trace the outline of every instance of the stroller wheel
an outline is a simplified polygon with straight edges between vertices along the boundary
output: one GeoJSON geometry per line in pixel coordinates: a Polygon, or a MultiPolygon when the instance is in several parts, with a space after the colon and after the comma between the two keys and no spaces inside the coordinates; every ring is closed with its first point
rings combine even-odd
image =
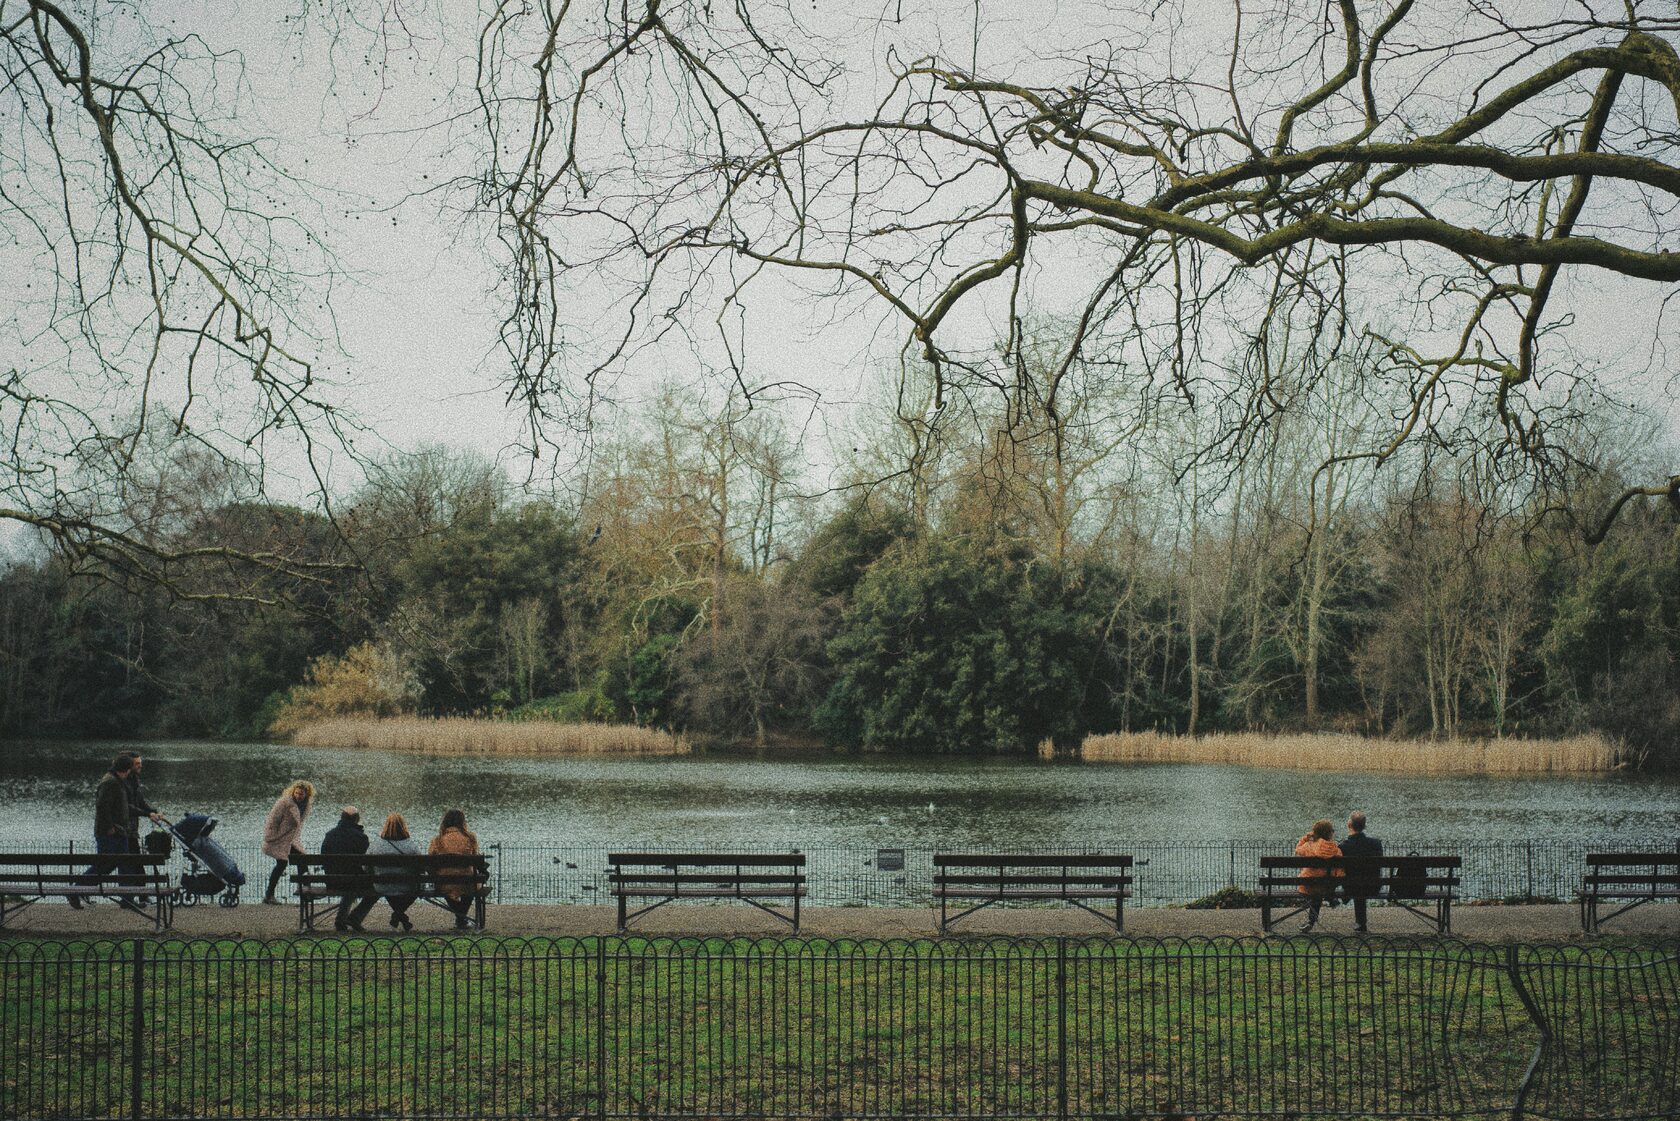
{"type": "Polygon", "coordinates": [[[229,909],[237,907],[239,900],[239,891],[237,887],[230,887],[220,895],[218,900],[219,906],[225,909],[229,909]]]}
{"type": "Polygon", "coordinates": [[[189,908],[196,906],[199,901],[199,897],[196,893],[181,891],[177,903],[178,906],[189,908]]]}

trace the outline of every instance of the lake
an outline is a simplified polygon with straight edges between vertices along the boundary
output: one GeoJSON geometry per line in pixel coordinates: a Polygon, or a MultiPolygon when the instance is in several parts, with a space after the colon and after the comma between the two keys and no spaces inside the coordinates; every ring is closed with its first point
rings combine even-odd
{"type": "MultiPolygon", "coordinates": [[[[152,800],[169,815],[200,809],[223,820],[217,837],[232,849],[256,844],[267,808],[291,779],[308,778],[320,793],[304,835],[313,849],[343,803],[355,803],[375,826],[391,810],[404,812],[416,834],[429,837],[444,809],[459,805],[485,843],[618,845],[987,848],[1141,840],[1293,840],[1318,816],[1341,822],[1352,808],[1368,810],[1373,834],[1411,840],[1619,840],[1630,846],[1673,845],[1680,837],[1680,779],[1620,774],[1595,777],[1438,777],[1267,770],[1214,765],[1042,763],[1033,760],[822,755],[788,760],[718,756],[548,759],[427,756],[208,742],[145,743],[145,780],[152,800]]],[[[94,788],[120,743],[0,741],[0,845],[90,840],[94,788]]]]}

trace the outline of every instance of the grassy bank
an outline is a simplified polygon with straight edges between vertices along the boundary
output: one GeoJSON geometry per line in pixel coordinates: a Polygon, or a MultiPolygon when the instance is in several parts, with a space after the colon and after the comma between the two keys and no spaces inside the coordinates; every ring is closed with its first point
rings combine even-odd
{"type": "Polygon", "coordinates": [[[690,751],[688,740],[670,733],[633,725],[586,723],[563,723],[539,720],[509,721],[488,719],[403,717],[381,718],[350,718],[316,720],[304,723],[289,738],[295,745],[312,747],[385,749],[439,755],[553,755],[586,756],[640,755],[684,755],[690,751]]]}
{"type": "MultiPolygon", "coordinates": [[[[1662,1056],[1639,1045],[1676,982],[1671,958],[1656,950],[1515,950],[1412,942],[1079,940],[867,942],[535,938],[288,942],[169,942],[149,945],[141,1007],[141,1093],[146,1116],[572,1116],[597,1112],[691,1116],[1055,1116],[1062,1096],[1066,1115],[1285,1113],[1348,1117],[1377,1113],[1422,1116],[1507,1107],[1538,1038],[1512,979],[1520,973],[1570,1043],[1553,1048],[1534,1107],[1663,1105],[1662,1056]]],[[[0,943],[0,1039],[9,1060],[0,1087],[0,1116],[123,1116],[128,1106],[132,961],[128,943],[0,943]]]]}
{"type": "Polygon", "coordinates": [[[1242,766],[1340,771],[1380,771],[1431,774],[1543,774],[1600,773],[1614,770],[1624,762],[1619,749],[1608,738],[1597,734],[1555,739],[1445,740],[1384,740],[1341,734],[1276,735],[1240,733],[1190,737],[1140,732],[1088,736],[1075,752],[1086,761],[1237,764],[1242,766]]]}

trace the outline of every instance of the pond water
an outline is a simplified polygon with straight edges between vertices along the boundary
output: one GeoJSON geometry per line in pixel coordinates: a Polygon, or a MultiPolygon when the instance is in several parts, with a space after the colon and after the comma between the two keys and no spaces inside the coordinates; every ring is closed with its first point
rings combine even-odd
{"type": "MultiPolygon", "coordinates": [[[[826,756],[774,760],[717,756],[641,759],[450,758],[211,742],[145,743],[145,779],[152,801],[170,815],[198,809],[222,818],[217,838],[230,847],[255,846],[267,808],[290,779],[309,778],[321,798],[305,829],[312,850],[343,802],[354,803],[375,824],[392,810],[404,812],[417,835],[429,836],[444,809],[460,805],[484,843],[698,846],[887,846],[982,849],[1107,843],[1124,840],[1291,840],[1321,815],[1339,822],[1355,807],[1369,811],[1374,834],[1417,842],[1440,840],[1618,840],[1628,845],[1674,845],[1680,838],[1680,778],[1630,775],[1508,778],[1399,776],[1256,769],[1210,765],[1040,763],[1034,760],[826,756]]],[[[121,743],[0,741],[0,845],[84,843],[90,838],[94,787],[121,743]]]]}

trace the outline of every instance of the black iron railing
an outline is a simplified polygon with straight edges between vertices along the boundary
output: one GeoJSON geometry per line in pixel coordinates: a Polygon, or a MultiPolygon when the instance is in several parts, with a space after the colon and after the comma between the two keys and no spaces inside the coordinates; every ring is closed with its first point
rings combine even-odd
{"type": "Polygon", "coordinates": [[[1088,1118],[1196,1116],[1651,1118],[1680,1116],[1680,944],[1639,948],[1504,947],[1402,940],[960,940],[904,942],[798,940],[461,939],[350,941],[19,941],[0,944],[0,1116],[51,1118],[667,1117],[672,1118],[1088,1118]]]}
{"type": "MultiPolygon", "coordinates": [[[[1389,853],[1459,854],[1463,857],[1461,897],[1472,900],[1574,900],[1581,883],[1588,851],[1633,851],[1651,848],[1653,840],[1604,839],[1587,841],[1525,840],[1499,842],[1441,839],[1418,841],[1386,838],[1389,853]]],[[[1101,851],[1132,854],[1137,859],[1133,902],[1144,906],[1191,902],[1232,886],[1253,892],[1260,856],[1290,855],[1294,841],[1172,841],[1095,838],[1083,845],[1031,845],[1033,851],[1101,851]]],[[[929,906],[932,901],[932,847],[802,846],[795,841],[782,845],[727,846],[733,851],[802,852],[806,854],[810,906],[929,906]]],[[[520,845],[489,843],[494,903],[584,904],[608,901],[607,844],[520,845]]],[[[252,882],[245,897],[257,896],[272,863],[255,845],[218,837],[252,882]]],[[[627,843],[609,847],[626,851],[696,851],[693,844],[646,845],[627,843]]],[[[1655,841],[1656,847],[1680,849],[1680,838],[1655,841]]],[[[64,839],[48,848],[84,847],[64,839]]],[[[961,853],[963,845],[939,850],[961,853]]]]}

